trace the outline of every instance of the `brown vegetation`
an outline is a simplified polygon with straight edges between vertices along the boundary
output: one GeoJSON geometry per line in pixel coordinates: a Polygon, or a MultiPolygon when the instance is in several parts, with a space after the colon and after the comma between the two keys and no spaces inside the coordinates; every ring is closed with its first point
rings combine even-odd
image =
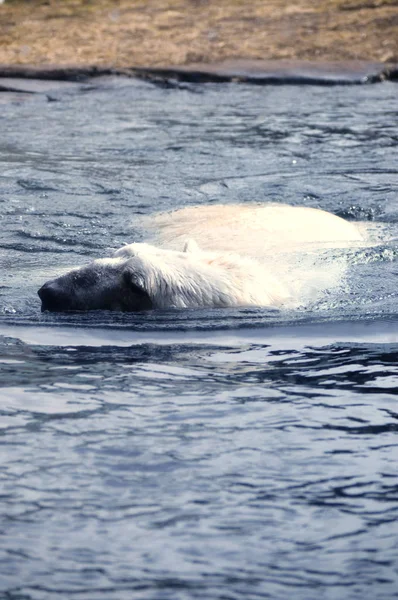
{"type": "Polygon", "coordinates": [[[192,62],[209,62],[231,58],[335,60],[342,61],[353,59],[388,62],[398,62],[398,0],[263,0],[123,0],[6,0],[0,7],[0,64],[66,65],[154,66],[181,65],[192,62]]]}

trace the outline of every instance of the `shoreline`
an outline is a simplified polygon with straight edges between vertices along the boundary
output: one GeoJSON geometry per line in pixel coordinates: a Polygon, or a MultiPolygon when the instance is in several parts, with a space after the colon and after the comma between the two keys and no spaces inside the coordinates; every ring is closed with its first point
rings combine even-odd
{"type": "Polygon", "coordinates": [[[33,65],[37,68],[65,68],[70,64],[76,69],[127,71],[142,69],[157,71],[164,69],[179,72],[194,64],[196,71],[208,72],[227,60],[252,62],[261,61],[309,61],[313,64],[339,63],[343,65],[355,61],[377,64],[379,73],[383,71],[380,65],[398,65],[398,0],[317,0],[298,0],[294,3],[288,3],[284,0],[253,0],[249,5],[240,0],[86,0],[6,0],[0,7],[0,64],[10,67],[33,65]]]}
{"type": "Polygon", "coordinates": [[[250,61],[241,59],[205,64],[194,64],[182,66],[171,66],[162,68],[140,67],[122,68],[92,65],[84,66],[64,66],[0,65],[0,92],[21,92],[34,93],[40,89],[40,84],[33,89],[28,89],[27,80],[34,80],[38,82],[55,81],[64,82],[85,82],[111,76],[119,76],[140,78],[161,85],[176,85],[180,82],[193,83],[219,83],[232,82],[259,85],[324,85],[322,86],[372,84],[384,81],[398,81],[398,65],[359,61],[333,62],[287,60],[250,61]]]}

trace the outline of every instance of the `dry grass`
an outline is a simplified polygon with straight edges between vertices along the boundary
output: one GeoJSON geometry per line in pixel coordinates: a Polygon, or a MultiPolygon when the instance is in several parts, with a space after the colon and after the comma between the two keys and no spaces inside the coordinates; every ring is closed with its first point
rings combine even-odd
{"type": "Polygon", "coordinates": [[[398,0],[297,0],[289,2],[284,0],[132,0],[7,0],[0,8],[0,64],[110,65],[119,67],[180,65],[192,62],[208,62],[231,58],[288,58],[330,60],[360,59],[387,62],[398,62],[398,0]]]}

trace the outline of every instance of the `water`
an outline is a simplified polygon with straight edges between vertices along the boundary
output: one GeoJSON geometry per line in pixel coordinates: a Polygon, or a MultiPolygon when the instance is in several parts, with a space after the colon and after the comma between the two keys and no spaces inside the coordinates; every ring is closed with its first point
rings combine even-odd
{"type": "Polygon", "coordinates": [[[1,97],[0,259],[2,278],[0,292],[1,504],[0,597],[9,600],[77,599],[81,600],[290,598],[309,600],[396,598],[398,587],[397,367],[398,351],[397,276],[398,230],[397,178],[398,140],[396,86],[391,83],[359,87],[253,87],[235,84],[165,87],[119,78],[48,88],[44,94],[1,97]],[[348,274],[339,288],[296,310],[249,309],[156,312],[134,315],[103,313],[62,315],[42,313],[36,291],[46,279],[139,237],[138,219],[155,211],[187,205],[270,200],[319,207],[360,222],[376,233],[372,245],[348,251],[348,274]]]}

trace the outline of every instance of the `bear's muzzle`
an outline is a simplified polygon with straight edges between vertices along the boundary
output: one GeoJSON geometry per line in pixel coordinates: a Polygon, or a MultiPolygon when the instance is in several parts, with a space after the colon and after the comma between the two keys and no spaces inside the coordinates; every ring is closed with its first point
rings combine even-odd
{"type": "Polygon", "coordinates": [[[42,302],[41,311],[60,312],[74,310],[72,297],[59,287],[55,281],[51,281],[46,283],[39,289],[38,294],[42,302]]]}

